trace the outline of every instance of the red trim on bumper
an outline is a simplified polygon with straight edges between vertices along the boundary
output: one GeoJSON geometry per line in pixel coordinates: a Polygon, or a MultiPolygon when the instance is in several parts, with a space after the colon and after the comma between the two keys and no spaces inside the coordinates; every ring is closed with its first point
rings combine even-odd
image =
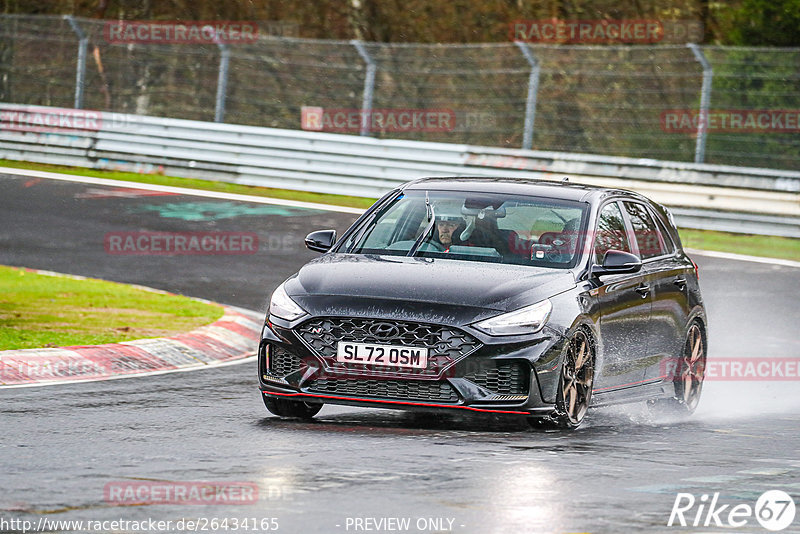
{"type": "Polygon", "coordinates": [[[417,406],[444,408],[454,408],[470,410],[480,412],[509,414],[526,415],[532,415],[528,412],[507,410],[497,410],[471,407],[467,406],[446,405],[442,404],[416,403],[393,401],[377,399],[367,399],[351,397],[344,397],[324,395],[314,395],[303,393],[279,393],[270,391],[262,390],[263,394],[292,397],[300,396],[303,397],[320,398],[324,398],[336,400],[344,400],[371,403],[396,404],[396,405],[417,406]]]}

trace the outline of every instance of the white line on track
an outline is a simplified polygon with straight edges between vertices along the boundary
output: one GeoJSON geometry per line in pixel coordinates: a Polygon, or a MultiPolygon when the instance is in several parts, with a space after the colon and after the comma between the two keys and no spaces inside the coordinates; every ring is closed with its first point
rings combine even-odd
{"type": "Polygon", "coordinates": [[[106,186],[174,193],[201,197],[294,207],[305,208],[336,212],[356,214],[361,215],[365,209],[330,205],[318,203],[306,202],[230,193],[201,190],[179,187],[149,184],[76,175],[71,175],[40,171],[0,167],[0,175],[4,174],[26,176],[30,177],[106,186]]]}
{"type": "Polygon", "coordinates": [[[39,387],[58,386],[63,386],[71,384],[83,384],[93,382],[100,382],[114,380],[160,375],[173,373],[197,371],[216,368],[238,365],[255,361],[257,357],[254,355],[245,358],[227,362],[213,363],[201,366],[195,366],[183,368],[153,371],[131,374],[117,375],[99,378],[83,380],[68,380],[44,382],[25,384],[6,385],[0,386],[0,390],[6,389],[39,387]]]}
{"type": "Polygon", "coordinates": [[[736,261],[740,261],[785,266],[795,268],[800,268],[800,262],[790,260],[773,258],[744,255],[732,253],[694,249],[685,249],[687,253],[691,255],[694,254],[722,259],[726,259],[736,261]]]}

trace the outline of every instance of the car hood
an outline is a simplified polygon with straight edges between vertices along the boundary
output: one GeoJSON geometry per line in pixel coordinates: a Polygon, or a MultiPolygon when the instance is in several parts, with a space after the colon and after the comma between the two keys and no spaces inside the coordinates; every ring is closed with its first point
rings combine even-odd
{"type": "Polygon", "coordinates": [[[332,303],[338,301],[347,306],[352,306],[359,300],[374,303],[381,302],[407,308],[426,304],[500,311],[510,311],[552,296],[575,287],[575,279],[571,270],[549,269],[526,266],[496,264],[458,260],[395,256],[361,255],[330,253],[308,263],[285,285],[287,293],[301,304],[305,302],[313,308],[318,308],[311,301],[332,303]]]}

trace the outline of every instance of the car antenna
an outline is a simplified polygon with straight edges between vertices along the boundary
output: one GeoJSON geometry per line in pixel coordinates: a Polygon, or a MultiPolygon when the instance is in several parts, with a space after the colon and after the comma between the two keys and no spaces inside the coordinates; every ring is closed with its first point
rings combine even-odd
{"type": "Polygon", "coordinates": [[[569,183],[569,179],[568,177],[564,177],[561,182],[563,186],[563,184],[565,184],[569,183]]]}

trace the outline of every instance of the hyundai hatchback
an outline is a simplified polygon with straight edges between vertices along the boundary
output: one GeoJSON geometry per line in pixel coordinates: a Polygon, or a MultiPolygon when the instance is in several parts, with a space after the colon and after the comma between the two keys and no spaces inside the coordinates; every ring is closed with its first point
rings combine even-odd
{"type": "Polygon", "coordinates": [[[424,178],[404,185],[381,198],[338,239],[334,230],[315,231],[306,237],[307,248],[324,253],[286,280],[273,292],[258,351],[260,389],[268,411],[283,417],[312,418],[325,403],[411,410],[456,410],[514,415],[567,428],[577,428],[591,406],[644,400],[655,407],[688,414],[696,409],[702,389],[706,355],[707,321],[698,283],[697,267],[685,253],[669,210],[638,194],[621,190],[517,178],[424,178]]]}

